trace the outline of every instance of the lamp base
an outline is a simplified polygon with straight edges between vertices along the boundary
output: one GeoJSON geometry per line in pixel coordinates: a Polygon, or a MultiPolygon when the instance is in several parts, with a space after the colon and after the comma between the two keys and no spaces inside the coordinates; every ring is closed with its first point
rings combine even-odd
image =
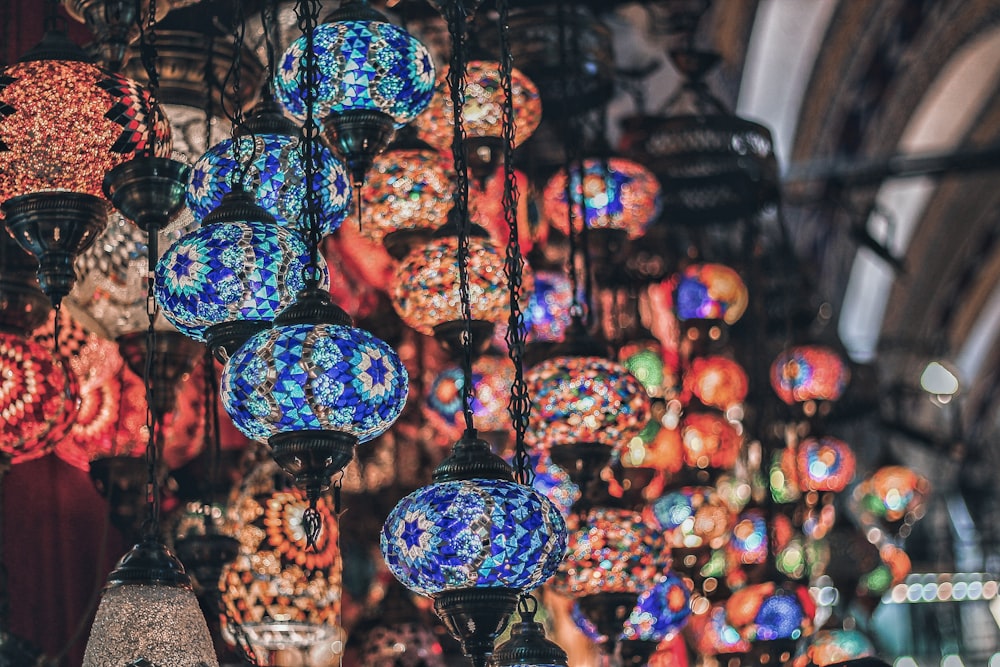
{"type": "Polygon", "coordinates": [[[586,618],[592,622],[599,633],[608,638],[601,649],[607,653],[613,652],[618,639],[622,632],[626,621],[634,608],[638,599],[638,593],[620,592],[603,592],[578,598],[579,608],[586,618]]]}
{"type": "MultiPolygon", "coordinates": [[[[172,413],[176,406],[177,390],[181,381],[193,368],[196,361],[201,355],[201,344],[176,331],[161,331],[156,333],[156,347],[152,372],[152,383],[156,388],[154,408],[158,416],[172,413]]],[[[124,335],[118,338],[119,351],[129,368],[141,378],[145,378],[147,354],[147,340],[145,330],[124,335]]]]}
{"type": "MultiPolygon", "coordinates": [[[[454,320],[436,325],[433,330],[435,339],[452,355],[455,360],[460,360],[464,346],[463,341],[465,334],[465,323],[460,320],[454,320]]],[[[489,347],[494,331],[494,323],[481,320],[472,320],[470,324],[471,338],[470,345],[473,356],[477,357],[489,347]]]]}
{"type": "Polygon", "coordinates": [[[395,132],[393,119],[387,114],[372,110],[350,110],[328,116],[324,121],[322,137],[327,145],[342,156],[352,176],[352,181],[356,188],[363,184],[376,156],[382,152],[390,143],[395,132]]]}
{"type": "Polygon", "coordinates": [[[439,592],[434,597],[434,609],[454,637],[461,643],[464,652],[476,667],[485,667],[488,656],[492,655],[496,638],[503,632],[517,606],[520,591],[512,588],[473,588],[439,592]]]}
{"type": "Polygon", "coordinates": [[[16,196],[0,204],[7,227],[19,245],[38,259],[38,277],[40,287],[55,306],[71,291],[76,279],[74,260],[79,253],[91,246],[108,222],[108,205],[103,199],[87,194],[62,191],[46,191],[16,196]]]}
{"type": "Polygon", "coordinates": [[[294,478],[296,486],[312,494],[317,494],[329,487],[332,477],[348,465],[354,456],[354,450],[358,440],[354,435],[334,431],[308,430],[286,432],[273,435],[268,440],[272,457],[284,471],[294,478]]]}
{"type": "Polygon", "coordinates": [[[218,324],[208,327],[205,333],[207,344],[216,360],[224,365],[233,353],[255,334],[271,328],[272,324],[261,320],[236,320],[218,324]]]}
{"type": "Polygon", "coordinates": [[[123,215],[148,233],[155,233],[162,229],[183,209],[190,167],[183,163],[168,158],[152,157],[136,157],[117,166],[106,174],[103,183],[104,194],[123,215]]]}

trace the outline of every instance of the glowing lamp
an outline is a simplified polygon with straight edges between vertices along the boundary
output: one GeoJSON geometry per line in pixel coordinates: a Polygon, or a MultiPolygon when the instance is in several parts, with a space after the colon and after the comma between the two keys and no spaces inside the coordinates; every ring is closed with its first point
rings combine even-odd
{"type": "Polygon", "coordinates": [[[650,396],[657,397],[663,397],[667,387],[667,375],[662,345],[656,340],[651,337],[649,339],[629,342],[621,346],[618,352],[618,359],[642,384],[650,396]]]}
{"type": "Polygon", "coordinates": [[[778,397],[788,405],[813,401],[836,401],[843,393],[849,379],[849,371],[842,357],[833,350],[824,346],[810,345],[796,347],[782,353],[776,358],[771,367],[771,385],[778,397]]]}
{"type": "Polygon", "coordinates": [[[860,499],[862,510],[881,520],[891,523],[901,522],[908,517],[919,518],[923,514],[926,497],[930,489],[928,481],[913,470],[904,466],[892,465],[880,468],[869,478],[860,483],[855,493],[860,499]]]}
{"type": "Polygon", "coordinates": [[[292,647],[305,648],[337,637],[342,588],[341,555],[338,546],[338,525],[326,501],[320,498],[315,505],[324,526],[315,544],[310,548],[302,520],[310,503],[298,489],[277,487],[275,481],[283,478],[274,462],[262,461],[246,478],[230,502],[227,519],[241,548],[236,560],[225,568],[219,584],[225,613],[222,618],[224,636],[232,643],[234,637],[230,619],[241,625],[255,649],[272,650],[292,647]]]}
{"type": "MultiPolygon", "coordinates": [[[[420,333],[437,336],[452,349],[461,350],[460,337],[463,329],[457,257],[458,237],[449,233],[430,240],[426,244],[414,248],[401,262],[391,294],[393,305],[402,320],[420,333]]],[[[503,267],[504,259],[498,248],[486,237],[475,236],[469,239],[469,290],[473,321],[473,343],[488,344],[493,325],[507,321],[509,307],[509,293],[503,267]]]]}
{"type": "MultiPolygon", "coordinates": [[[[221,205],[226,194],[231,192],[237,180],[242,188],[283,227],[290,227],[304,234],[308,233],[308,222],[304,215],[306,203],[305,153],[299,129],[285,117],[273,102],[264,102],[257,107],[240,130],[236,139],[228,138],[210,147],[193,166],[186,196],[187,206],[199,222],[221,205]]],[[[341,161],[322,145],[316,145],[314,155],[315,164],[312,184],[309,188],[315,197],[318,222],[322,235],[330,234],[339,227],[349,211],[352,194],[349,176],[341,161]]]]}
{"type": "Polygon", "coordinates": [[[553,589],[563,595],[579,598],[605,593],[628,593],[638,595],[669,565],[669,554],[665,534],[632,510],[618,508],[596,507],[583,516],[572,514],[567,519],[569,534],[567,555],[552,582],[553,589]]]}
{"type": "Polygon", "coordinates": [[[745,370],[736,362],[726,357],[714,355],[694,358],[684,374],[683,387],[685,394],[693,396],[706,406],[713,407],[724,411],[731,407],[743,403],[749,390],[749,381],[745,370]]]}
{"type": "Polygon", "coordinates": [[[739,515],[734,526],[726,548],[729,555],[742,565],[755,565],[765,563],[768,553],[768,528],[766,518],[762,510],[756,509],[748,509],[739,515]]]}
{"type": "Polygon", "coordinates": [[[801,486],[807,490],[825,492],[841,492],[853,480],[855,469],[855,457],[848,444],[836,438],[826,436],[818,438],[808,438],[799,444],[797,455],[798,479],[801,486]]]}
{"type": "Polygon", "coordinates": [[[836,664],[867,657],[876,657],[876,651],[874,645],[866,635],[857,630],[835,629],[824,629],[815,633],[803,647],[793,663],[793,667],[829,667],[836,664]]]}
{"type": "Polygon", "coordinates": [[[776,503],[785,504],[796,502],[802,497],[802,490],[798,477],[797,450],[791,447],[786,447],[773,454],[769,470],[769,483],[772,498],[776,503]]]}
{"type": "Polygon", "coordinates": [[[673,636],[683,628],[687,621],[691,611],[690,606],[691,592],[684,580],[670,571],[657,577],[653,587],[640,594],[636,605],[625,624],[623,638],[627,640],[652,641],[660,642],[673,636]]]}
{"type": "Polygon", "coordinates": [[[559,342],[563,339],[572,319],[571,310],[573,299],[571,284],[565,272],[549,271],[534,271],[534,285],[525,314],[532,324],[530,335],[532,341],[543,342],[559,342]]]}
{"type": "MultiPolygon", "coordinates": [[[[493,172],[502,153],[500,128],[502,124],[504,96],[500,81],[499,63],[495,61],[472,60],[467,63],[465,97],[463,108],[463,125],[466,135],[470,166],[474,174],[484,179],[493,172]]],[[[442,152],[451,148],[453,134],[454,110],[447,83],[447,70],[439,76],[435,93],[424,113],[417,117],[415,124],[422,139],[442,152]]],[[[533,82],[517,69],[512,68],[512,98],[514,113],[513,123],[515,128],[514,145],[519,145],[531,136],[540,123],[542,111],[539,93],[533,82]]]]}
{"type": "Polygon", "coordinates": [[[750,650],[750,643],[744,639],[728,620],[725,606],[711,606],[705,613],[692,615],[686,630],[694,645],[699,653],[712,656],[721,655],[743,654],[750,650]]]}
{"type": "Polygon", "coordinates": [[[724,470],[734,466],[743,443],[743,436],[736,426],[720,414],[710,413],[686,413],[682,419],[680,429],[685,464],[691,468],[724,470]]]}
{"type": "Polygon", "coordinates": [[[0,376],[3,380],[0,390],[0,454],[15,464],[38,458],[52,451],[56,444],[68,432],[76,413],[76,380],[47,347],[17,334],[0,332],[0,376]]]}
{"type": "Polygon", "coordinates": [[[644,516],[667,535],[671,548],[678,549],[722,548],[728,540],[734,524],[735,516],[729,507],[713,487],[688,486],[668,492],[650,504],[644,512],[644,516]]]}
{"type": "MultiPolygon", "coordinates": [[[[319,83],[319,90],[312,113],[315,120],[323,123],[325,140],[344,157],[356,185],[363,183],[372,159],[388,145],[394,130],[412,121],[430,102],[434,92],[435,76],[433,63],[429,51],[405,30],[390,23],[384,16],[360,2],[348,2],[313,30],[312,38],[319,83]]],[[[285,110],[300,121],[305,120],[308,88],[306,72],[307,36],[301,36],[293,42],[279,60],[275,80],[276,95],[285,110]]]]}
{"type": "MultiPolygon", "coordinates": [[[[577,169],[571,172],[570,186],[576,200],[574,207],[574,220],[584,220],[589,229],[622,231],[630,238],[640,238],[659,213],[660,186],[655,176],[639,164],[622,158],[611,158],[607,160],[589,159],[583,161],[583,177],[577,169]]],[[[562,170],[554,175],[545,186],[543,197],[543,214],[550,224],[568,236],[569,230],[566,172],[562,170]]]]}
{"type": "Polygon", "coordinates": [[[748,304],[748,291],[743,281],[735,270],[721,264],[694,264],[688,266],[680,275],[677,284],[675,298],[675,307],[677,318],[683,321],[694,320],[718,320],[730,325],[738,321],[745,311],[748,304]]]}
{"type": "Polygon", "coordinates": [[[744,638],[752,642],[782,640],[798,640],[810,631],[812,626],[812,616],[809,612],[815,610],[815,605],[809,597],[809,591],[799,586],[797,591],[777,586],[772,582],[748,586],[734,593],[726,603],[726,613],[729,620],[744,638]]]}

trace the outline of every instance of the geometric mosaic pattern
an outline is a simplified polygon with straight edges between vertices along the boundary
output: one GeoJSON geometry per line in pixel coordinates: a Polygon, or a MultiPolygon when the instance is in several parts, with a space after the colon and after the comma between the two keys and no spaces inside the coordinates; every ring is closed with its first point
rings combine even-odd
{"type": "Polygon", "coordinates": [[[737,272],[726,266],[718,264],[692,264],[687,267],[681,275],[676,288],[675,307],[677,317],[681,320],[721,320],[727,324],[731,325],[738,321],[745,311],[748,304],[748,290],[737,272]]]}
{"type": "Polygon", "coordinates": [[[382,529],[380,544],[385,561],[396,578],[412,591],[428,597],[446,591],[474,588],[504,587],[527,591],[544,583],[558,569],[566,549],[566,524],[558,509],[538,492],[509,480],[474,479],[434,483],[420,489],[401,500],[389,515],[382,529]]]}
{"type": "Polygon", "coordinates": [[[558,357],[541,362],[528,371],[526,379],[532,406],[526,437],[527,443],[534,448],[546,448],[577,443],[598,443],[621,449],[645,427],[651,415],[651,401],[639,381],[620,364],[600,357],[558,357]]]}
{"type": "Polygon", "coordinates": [[[407,229],[435,230],[444,224],[453,198],[452,168],[450,158],[434,150],[390,149],[376,157],[365,184],[361,188],[362,209],[365,221],[360,232],[370,241],[381,243],[386,235],[392,232],[407,229]]]}
{"type": "MultiPolygon", "coordinates": [[[[275,217],[279,225],[307,233],[308,221],[303,217],[306,193],[304,159],[299,137],[282,134],[257,134],[238,138],[239,157],[244,165],[242,183],[243,189],[251,194],[257,203],[275,217]]],[[[231,190],[238,176],[233,139],[226,139],[213,146],[194,164],[187,192],[187,206],[199,221],[221,204],[223,196],[231,190]]],[[[311,190],[316,195],[321,235],[332,233],[339,227],[349,211],[352,194],[347,172],[341,161],[323,146],[317,146],[317,165],[311,190]]]]}
{"type": "MultiPolygon", "coordinates": [[[[318,123],[330,115],[352,110],[377,110],[389,115],[399,127],[410,122],[428,105],[434,92],[435,72],[429,51],[405,30],[389,23],[378,21],[340,21],[320,24],[313,32],[314,51],[319,74],[319,85],[313,115],[318,123]]],[[[285,110],[300,121],[305,119],[306,80],[303,60],[307,45],[306,37],[302,36],[293,42],[280,59],[274,80],[276,97],[285,110]]]]}
{"type": "Polygon", "coordinates": [[[276,433],[311,430],[337,431],[353,435],[362,443],[379,436],[391,426],[402,411],[408,392],[407,372],[396,352],[387,344],[363,329],[331,324],[290,324],[259,332],[234,353],[225,366],[221,380],[221,394],[223,405],[239,430],[251,439],[263,442],[276,433]]]}
{"type": "MultiPolygon", "coordinates": [[[[630,238],[639,238],[659,215],[661,206],[660,185],[655,176],[640,164],[621,158],[611,158],[607,160],[589,159],[583,161],[583,178],[581,183],[580,170],[576,168],[572,171],[571,186],[576,202],[574,208],[574,225],[581,219],[580,200],[582,196],[586,222],[589,229],[608,229],[625,231],[630,238]]],[[[566,170],[560,170],[548,182],[544,189],[543,208],[544,217],[566,235],[569,230],[567,196],[566,170]]]]}
{"type": "Polygon", "coordinates": [[[849,370],[840,355],[830,348],[819,345],[806,345],[792,348],[783,352],[776,358],[771,367],[771,386],[781,400],[790,405],[813,400],[837,400],[843,393],[849,380],[849,370]]]}
{"type": "Polygon", "coordinates": [[[145,149],[151,137],[155,156],[164,157],[170,154],[170,132],[167,122],[148,93],[132,81],[85,62],[41,60],[15,63],[7,68],[0,83],[0,145],[6,149],[0,151],[0,201],[31,192],[62,190],[84,193],[103,198],[102,184],[105,173],[145,149]]]}
{"type": "MultiPolygon", "coordinates": [[[[204,341],[206,329],[213,325],[237,320],[272,321],[278,312],[293,301],[296,293],[304,288],[303,270],[311,258],[306,243],[298,233],[271,223],[255,221],[211,223],[183,236],[168,249],[156,266],[156,297],[167,319],[184,334],[198,341],[204,341]]],[[[321,261],[320,266],[326,282],[326,265],[321,261]]]]}

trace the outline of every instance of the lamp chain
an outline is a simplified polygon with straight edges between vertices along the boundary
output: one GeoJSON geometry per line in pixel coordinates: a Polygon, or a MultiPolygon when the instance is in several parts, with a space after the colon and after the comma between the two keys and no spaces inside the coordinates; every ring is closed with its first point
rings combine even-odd
{"type": "Polygon", "coordinates": [[[469,260],[471,225],[468,208],[469,182],[465,148],[464,105],[466,82],[466,37],[467,17],[465,3],[456,0],[448,3],[446,15],[452,48],[447,80],[453,109],[453,127],[452,152],[456,177],[455,219],[458,226],[457,235],[457,255],[460,303],[464,328],[462,334],[462,363],[463,377],[462,392],[463,412],[467,434],[474,434],[473,409],[474,390],[472,368],[473,349],[471,300],[469,286],[469,260]]]}
{"type": "MultiPolygon", "coordinates": [[[[139,45],[140,59],[148,79],[148,91],[153,100],[158,101],[159,97],[159,77],[156,65],[158,54],[156,43],[156,22],[157,0],[150,0],[147,9],[148,15],[146,21],[142,21],[143,9],[141,0],[137,0],[138,7],[137,16],[141,17],[137,21],[139,32],[139,45]]],[[[153,156],[155,151],[155,122],[148,122],[148,134],[145,151],[146,156],[153,156]]],[[[152,110],[155,115],[161,112],[155,105],[152,110]]]]}
{"type": "Polygon", "coordinates": [[[523,356],[525,343],[525,331],[524,318],[520,303],[524,263],[520,245],[517,215],[518,189],[513,167],[513,153],[516,129],[513,105],[513,89],[512,78],[513,58],[510,46],[508,22],[509,8],[507,0],[497,0],[498,17],[497,21],[500,49],[500,84],[503,94],[502,118],[504,185],[502,202],[509,233],[509,240],[506,248],[505,265],[509,289],[510,308],[506,338],[508,353],[514,368],[514,376],[508,408],[515,431],[515,473],[517,482],[530,487],[534,474],[525,443],[525,437],[531,406],[524,374],[523,356]]]}
{"type": "Polygon", "coordinates": [[[313,188],[318,167],[319,130],[314,114],[319,91],[319,75],[317,58],[315,48],[315,31],[320,10],[319,0],[298,0],[296,4],[296,15],[299,27],[305,37],[306,47],[302,57],[302,67],[300,75],[305,79],[305,117],[302,129],[303,164],[305,188],[304,214],[306,217],[310,255],[309,262],[305,269],[305,282],[308,287],[317,287],[320,281],[320,216],[319,203],[313,188]]]}
{"type": "MultiPolygon", "coordinates": [[[[253,159],[252,153],[244,159],[242,152],[242,143],[240,135],[243,130],[244,123],[241,76],[242,72],[242,54],[246,27],[242,0],[233,0],[234,9],[233,28],[234,56],[223,84],[223,110],[231,123],[231,135],[233,158],[235,164],[231,178],[233,188],[241,188],[249,165],[253,159]],[[230,110],[230,105],[225,104],[225,89],[231,81],[233,100],[230,110]]],[[[256,142],[250,141],[252,147],[256,142]]]]}
{"type": "Polygon", "coordinates": [[[147,469],[147,503],[148,515],[143,527],[143,536],[159,538],[160,491],[157,473],[159,428],[162,416],[158,413],[156,389],[153,377],[156,360],[157,333],[155,327],[155,321],[159,312],[159,306],[155,298],[155,267],[158,254],[158,230],[151,226],[147,231],[147,294],[146,309],[148,321],[146,336],[146,357],[144,379],[147,406],[146,415],[146,425],[148,433],[145,454],[147,469]]]}
{"type": "Polygon", "coordinates": [[[262,29],[263,27],[267,75],[265,81],[265,90],[268,97],[274,98],[274,76],[277,59],[275,46],[277,27],[277,0],[265,0],[261,13],[262,29]]]}

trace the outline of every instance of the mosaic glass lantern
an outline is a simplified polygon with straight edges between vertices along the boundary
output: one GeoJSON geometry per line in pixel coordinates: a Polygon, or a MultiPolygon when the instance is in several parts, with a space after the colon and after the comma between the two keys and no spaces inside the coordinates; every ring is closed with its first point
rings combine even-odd
{"type": "Polygon", "coordinates": [[[779,504],[787,504],[797,502],[802,497],[802,490],[799,484],[797,460],[797,450],[792,447],[785,447],[773,454],[770,464],[769,475],[769,483],[772,499],[779,504]]]}
{"type": "MultiPolygon", "coordinates": [[[[467,63],[463,121],[471,170],[482,178],[492,174],[502,153],[501,147],[502,137],[500,132],[503,116],[504,93],[502,89],[498,61],[472,60],[467,63]]],[[[447,70],[438,77],[435,94],[426,111],[416,118],[415,124],[422,139],[439,150],[449,150],[452,144],[454,109],[447,85],[447,70]]],[[[513,125],[515,129],[514,146],[518,146],[530,137],[541,123],[542,111],[539,93],[533,82],[514,67],[511,72],[512,98],[514,113],[513,125]]]]}
{"type": "Polygon", "coordinates": [[[330,302],[328,294],[318,288],[301,292],[296,302],[276,317],[273,328],[256,334],[234,353],[225,366],[220,382],[222,404],[238,429],[250,439],[269,442],[274,458],[313,496],[329,484],[330,476],[343,469],[352,458],[355,444],[371,441],[389,429],[403,409],[408,391],[408,375],[399,357],[390,346],[367,331],[352,326],[349,316],[330,302]]]}
{"type": "Polygon", "coordinates": [[[409,239],[429,234],[446,224],[454,195],[452,179],[454,171],[450,159],[428,145],[414,140],[402,143],[398,138],[387,150],[375,158],[366,183],[360,190],[360,202],[365,219],[360,232],[368,239],[376,243],[385,244],[390,253],[400,259],[409,251],[409,239]]]}
{"type": "Polygon", "coordinates": [[[530,414],[526,440],[530,446],[545,449],[581,442],[601,444],[616,450],[638,435],[649,420],[651,412],[650,400],[639,381],[620,364],[600,357],[556,357],[542,362],[530,369],[526,376],[529,395],[533,397],[533,406],[530,414]]]}
{"type": "MultiPolygon", "coordinates": [[[[291,227],[305,234],[308,230],[308,223],[304,215],[306,200],[305,154],[299,129],[280,112],[276,105],[265,102],[258,106],[239,131],[236,139],[228,138],[212,146],[193,166],[186,197],[187,206],[199,222],[222,204],[224,195],[231,191],[236,180],[240,178],[240,186],[283,227],[291,227]]],[[[342,162],[323,146],[317,145],[315,149],[313,183],[309,189],[315,199],[320,235],[330,234],[336,230],[349,212],[352,194],[350,179],[342,162]]]]}
{"type": "Polygon", "coordinates": [[[749,300],[748,291],[743,281],[735,270],[721,264],[691,264],[680,275],[677,284],[675,298],[675,307],[677,318],[683,321],[694,320],[718,320],[730,325],[738,321],[745,311],[749,300]]]}
{"type": "MultiPolygon", "coordinates": [[[[484,355],[475,360],[472,368],[474,389],[472,401],[472,408],[477,430],[485,432],[509,431],[512,427],[508,409],[510,387],[514,379],[514,367],[507,358],[494,355],[484,355]]],[[[463,411],[462,391],[464,383],[464,373],[459,366],[451,366],[441,371],[430,384],[426,398],[421,407],[428,421],[453,440],[458,438],[465,427],[463,411]]]]}
{"type": "Polygon", "coordinates": [[[567,556],[552,581],[553,590],[575,599],[610,592],[621,592],[639,595],[669,564],[669,551],[664,533],[646,521],[636,512],[621,508],[596,507],[583,516],[572,514],[567,519],[569,535],[567,556]]]}
{"type": "Polygon", "coordinates": [[[759,509],[747,509],[738,516],[729,540],[726,546],[727,553],[740,565],[755,565],[762,564],[766,561],[768,553],[768,527],[766,517],[763,511],[759,509]]]}
{"type": "Polygon", "coordinates": [[[132,81],[91,64],[87,55],[60,33],[48,32],[41,43],[16,63],[6,68],[0,77],[0,216],[20,246],[38,259],[39,285],[55,306],[71,289],[75,278],[70,259],[91,245],[107,223],[108,208],[103,191],[105,172],[141,153],[163,156],[169,153],[169,128],[165,118],[147,92],[132,81]]]}
{"type": "MultiPolygon", "coordinates": [[[[581,197],[584,206],[575,205],[574,220],[585,220],[589,230],[615,230],[623,232],[630,238],[640,238],[659,213],[660,186],[655,176],[639,164],[622,158],[611,158],[607,160],[589,159],[583,161],[583,179],[578,171],[572,171],[571,186],[578,202],[581,197]]],[[[566,174],[565,170],[560,170],[547,182],[543,194],[543,214],[552,226],[569,236],[566,174]]]]}
{"type": "Polygon", "coordinates": [[[658,642],[673,636],[683,628],[687,621],[691,611],[690,606],[691,592],[684,580],[670,571],[657,577],[653,587],[640,594],[636,605],[625,624],[623,638],[627,640],[650,641],[658,642]]]}
{"type": "Polygon", "coordinates": [[[732,406],[740,404],[745,400],[749,389],[749,381],[745,370],[736,362],[726,357],[715,355],[694,358],[684,374],[683,387],[685,394],[695,397],[704,405],[725,411],[732,406]]]}
{"type": "Polygon", "coordinates": [[[679,549],[721,548],[729,539],[735,520],[734,513],[713,487],[692,487],[688,486],[668,492],[649,505],[643,514],[648,521],[666,533],[672,548],[679,549]]]}
{"type": "Polygon", "coordinates": [[[792,667],[827,667],[852,660],[868,657],[876,657],[876,651],[872,641],[864,634],[858,630],[836,629],[825,629],[816,632],[802,648],[792,664],[792,667]]]}
{"type": "MultiPolygon", "coordinates": [[[[319,85],[312,116],[324,124],[325,139],[342,154],[356,185],[362,184],[374,157],[388,145],[394,129],[410,122],[427,107],[434,93],[435,71],[429,51],[405,30],[392,24],[382,15],[360,2],[348,2],[314,29],[312,38],[319,85]]],[[[308,89],[306,70],[307,37],[303,36],[295,40],[280,58],[274,82],[277,98],[287,112],[300,121],[305,120],[308,89]]]]}
{"type": "Polygon", "coordinates": [[[452,455],[435,470],[433,483],[403,498],[390,513],[382,529],[380,541],[382,553],[391,572],[410,590],[435,599],[435,609],[476,665],[485,665],[485,656],[491,653],[496,636],[503,630],[519,596],[543,584],[557,569],[566,549],[566,524],[559,510],[539,492],[514,482],[511,467],[490,452],[484,440],[464,437],[456,443],[452,455]]]}
{"type": "MultiPolygon", "coordinates": [[[[157,262],[155,293],[166,317],[180,331],[194,340],[208,341],[221,360],[225,360],[239,345],[257,331],[268,328],[278,312],[294,301],[295,295],[305,287],[304,269],[310,262],[310,252],[303,238],[294,231],[278,226],[269,214],[250,200],[245,192],[230,192],[221,206],[206,217],[202,226],[178,239],[157,262]]],[[[321,284],[328,282],[323,262],[321,284]]]]}
{"type": "Polygon", "coordinates": [[[860,498],[860,504],[863,511],[878,519],[891,523],[900,522],[912,515],[918,518],[923,515],[926,498],[931,486],[926,479],[908,467],[898,465],[882,466],[869,478],[861,482],[855,492],[856,496],[860,498]]]}
{"type": "Polygon", "coordinates": [[[534,285],[524,317],[532,323],[530,335],[533,342],[562,342],[571,321],[571,309],[573,301],[572,287],[568,276],[562,271],[534,271],[534,285]]]}
{"type": "Polygon", "coordinates": [[[365,631],[359,652],[361,663],[373,667],[444,667],[445,663],[442,647],[432,630],[424,624],[412,622],[396,622],[389,624],[378,624],[365,631]]]}
{"type": "Polygon", "coordinates": [[[782,401],[789,405],[811,401],[835,401],[843,394],[849,379],[849,371],[842,357],[829,347],[816,345],[795,347],[782,353],[776,358],[771,367],[771,386],[782,401]]]}
{"type": "Polygon", "coordinates": [[[735,465],[743,442],[743,436],[736,426],[720,414],[691,412],[684,415],[679,428],[682,444],[685,464],[691,468],[723,470],[731,468],[735,465]]]}
{"type": "Polygon", "coordinates": [[[622,345],[618,352],[618,359],[642,384],[650,396],[659,398],[663,397],[667,389],[668,379],[662,345],[655,339],[651,337],[645,340],[633,341],[622,345]]]}
{"type": "Polygon", "coordinates": [[[532,467],[535,472],[532,487],[545,496],[566,516],[574,504],[581,496],[580,488],[573,483],[568,474],[561,468],[552,462],[548,456],[535,453],[530,454],[532,467]]]}
{"type": "Polygon", "coordinates": [[[36,459],[50,452],[70,428],[76,412],[76,380],[49,349],[23,336],[0,332],[0,378],[4,379],[0,387],[0,454],[15,464],[36,459]]]}
{"type": "Polygon", "coordinates": [[[688,635],[697,651],[703,655],[716,656],[743,654],[749,651],[750,643],[740,635],[727,618],[725,606],[717,605],[710,608],[706,613],[692,615],[686,629],[688,635]]]}
{"type": "Polygon", "coordinates": [[[170,126],[149,93],[133,81],[88,62],[85,53],[69,44],[70,52],[47,53],[45,47],[64,47],[64,42],[46,44],[53,36],[48,34],[41,44],[19,61],[3,70],[0,84],[0,202],[31,193],[65,191],[103,198],[102,184],[106,172],[137,154],[149,150],[161,158],[170,154],[170,126]]]}
{"type": "MultiPolygon", "coordinates": [[[[391,294],[393,305],[403,322],[425,335],[435,335],[447,343],[451,349],[461,349],[460,336],[464,330],[459,285],[459,270],[457,261],[458,237],[448,233],[413,249],[401,262],[391,294]]],[[[503,268],[504,260],[502,253],[489,239],[481,236],[473,236],[469,241],[468,276],[474,343],[485,344],[489,342],[493,326],[507,320],[509,309],[509,292],[503,268]]]]}
{"type": "Polygon", "coordinates": [[[534,620],[534,609],[519,608],[520,621],[511,627],[510,638],[495,649],[492,662],[495,667],[568,667],[568,657],[565,651],[555,643],[546,638],[544,625],[534,620]]]}
{"type": "Polygon", "coordinates": [[[829,492],[841,492],[853,480],[856,462],[855,457],[848,444],[834,437],[825,436],[817,438],[808,438],[799,443],[797,455],[798,481],[801,487],[810,491],[829,492]]]}
{"type": "Polygon", "coordinates": [[[341,555],[338,545],[338,524],[325,500],[321,497],[315,505],[324,526],[314,546],[309,546],[302,518],[311,504],[298,489],[284,487],[280,482],[284,479],[277,465],[269,461],[261,461],[247,477],[229,502],[228,521],[240,545],[240,553],[234,562],[225,568],[220,584],[225,613],[222,618],[224,636],[232,642],[231,620],[242,625],[255,649],[274,650],[293,647],[304,648],[339,637],[338,621],[340,614],[342,579],[341,555]]]}

